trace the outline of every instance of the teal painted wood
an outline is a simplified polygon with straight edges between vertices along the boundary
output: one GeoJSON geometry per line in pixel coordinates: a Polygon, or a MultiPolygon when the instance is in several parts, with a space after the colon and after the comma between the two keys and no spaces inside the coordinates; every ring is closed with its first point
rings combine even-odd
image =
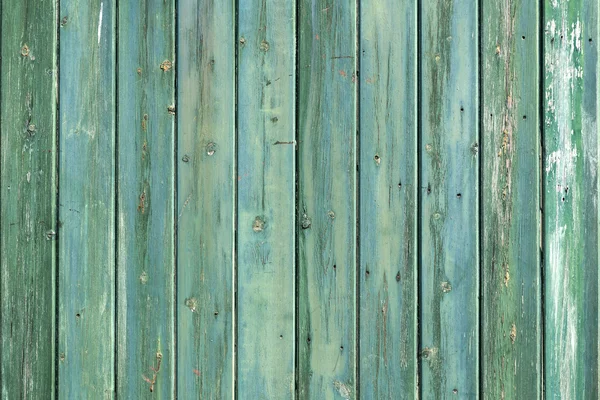
{"type": "Polygon", "coordinates": [[[421,57],[422,63],[421,89],[422,131],[420,147],[421,222],[420,281],[421,370],[422,376],[420,381],[422,398],[445,398],[457,394],[461,397],[473,398],[478,395],[479,304],[478,219],[478,45],[477,6],[474,2],[465,0],[422,1],[421,57]]]}
{"type": "Polygon", "coordinates": [[[544,47],[545,51],[544,70],[544,171],[544,209],[545,330],[544,345],[545,393],[547,398],[596,398],[598,391],[598,211],[597,205],[598,111],[597,96],[598,63],[597,56],[598,30],[598,2],[593,0],[545,1],[544,16],[544,47]]]}
{"type": "Polygon", "coordinates": [[[182,396],[191,395],[209,399],[231,398],[233,394],[233,371],[234,333],[233,318],[234,190],[235,144],[234,125],[234,72],[235,62],[234,33],[235,10],[233,1],[200,0],[183,0],[178,3],[177,96],[179,107],[177,111],[178,127],[177,248],[178,259],[177,272],[177,392],[182,396]]]}
{"type": "Polygon", "coordinates": [[[356,151],[356,61],[357,53],[356,1],[332,2],[318,0],[299,0],[299,66],[298,221],[299,326],[298,337],[298,397],[305,399],[357,398],[356,362],[357,348],[356,329],[356,195],[357,174],[356,151]]]}
{"type": "Polygon", "coordinates": [[[173,396],[175,387],[174,308],[174,162],[175,118],[167,108],[174,104],[175,80],[174,58],[175,48],[175,1],[141,0],[119,3],[118,84],[118,171],[117,200],[118,207],[117,268],[118,273],[117,346],[118,364],[117,393],[119,398],[137,398],[155,396],[167,399],[173,396]]]}
{"type": "Polygon", "coordinates": [[[417,273],[416,269],[417,167],[417,29],[417,16],[416,1],[371,1],[361,3],[360,26],[361,69],[360,86],[360,287],[360,396],[365,399],[396,398],[411,398],[416,396],[417,386],[417,273]]]}
{"type": "Polygon", "coordinates": [[[56,54],[57,37],[56,33],[57,7],[55,1],[28,0],[4,5],[2,9],[1,64],[0,184],[0,295],[1,363],[0,374],[2,399],[36,398],[41,394],[46,398],[54,398],[55,366],[55,309],[56,193],[56,88],[57,75],[56,54]]]}
{"type": "Polygon", "coordinates": [[[238,131],[237,262],[237,394],[239,398],[294,399],[295,375],[295,154],[295,1],[261,0],[241,0],[239,4],[238,43],[237,111],[238,131]]]}
{"type": "Polygon", "coordinates": [[[541,364],[541,339],[540,221],[539,112],[539,6],[537,2],[514,0],[499,3],[494,0],[487,0],[483,2],[482,49],[482,96],[483,228],[483,270],[481,279],[483,287],[483,334],[481,339],[483,351],[483,397],[488,398],[540,398],[542,377],[541,364]]]}
{"type": "Polygon", "coordinates": [[[112,398],[114,393],[115,245],[115,24],[115,1],[98,1],[60,0],[60,81],[59,199],[58,258],[59,336],[58,340],[59,366],[58,394],[60,398],[112,398]]]}

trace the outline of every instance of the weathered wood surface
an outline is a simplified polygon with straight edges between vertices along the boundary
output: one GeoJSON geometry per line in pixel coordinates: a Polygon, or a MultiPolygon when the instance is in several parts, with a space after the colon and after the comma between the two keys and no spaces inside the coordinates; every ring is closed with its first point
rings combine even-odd
{"type": "Polygon", "coordinates": [[[117,195],[118,212],[117,231],[117,275],[118,279],[117,306],[117,395],[121,398],[137,398],[155,396],[166,399],[173,397],[175,380],[174,315],[174,165],[175,117],[167,108],[174,104],[175,80],[174,1],[150,0],[120,2],[118,18],[120,22],[118,29],[120,39],[118,45],[118,172],[117,195]]]}
{"type": "Polygon", "coordinates": [[[475,2],[464,0],[435,0],[421,3],[421,101],[420,178],[421,235],[420,248],[420,327],[421,392],[423,398],[446,398],[454,394],[466,398],[474,398],[478,395],[479,363],[479,312],[478,191],[479,150],[478,135],[478,10],[475,2]]]}
{"type": "Polygon", "coordinates": [[[1,398],[297,398],[301,399],[454,398],[597,398],[598,387],[598,95],[599,2],[595,0],[431,0],[226,0],[93,0],[4,0],[0,9],[0,262],[1,398]]]}
{"type": "Polygon", "coordinates": [[[60,398],[111,398],[115,390],[114,374],[115,300],[115,107],[116,49],[115,45],[116,9],[114,1],[98,1],[60,0],[60,11],[59,162],[58,170],[59,212],[58,231],[58,325],[58,393],[60,398]]]}
{"type": "Polygon", "coordinates": [[[235,55],[234,38],[235,14],[233,1],[224,2],[215,0],[181,0],[178,4],[178,46],[175,66],[178,74],[177,109],[174,104],[170,111],[177,114],[177,211],[176,216],[177,238],[177,392],[181,397],[189,394],[208,399],[232,398],[234,389],[233,361],[234,349],[234,283],[233,279],[234,239],[234,198],[235,149],[234,112],[235,55]]]}
{"type": "Polygon", "coordinates": [[[597,86],[598,72],[597,48],[598,38],[598,2],[594,0],[547,0],[544,6],[544,142],[543,176],[544,190],[543,214],[544,218],[545,329],[544,336],[545,393],[547,398],[596,398],[598,391],[598,208],[597,200],[598,158],[598,90],[597,86]]]}
{"type": "Polygon", "coordinates": [[[241,0],[239,4],[238,33],[237,120],[238,124],[237,203],[237,338],[237,394],[239,398],[252,398],[293,399],[295,389],[295,118],[295,2],[272,0],[241,0]]]}
{"type": "Polygon", "coordinates": [[[482,44],[482,105],[482,184],[483,260],[481,281],[483,286],[482,332],[483,396],[487,398],[541,398],[541,308],[539,147],[540,141],[539,118],[539,6],[536,2],[517,0],[496,1],[487,0],[483,2],[482,44]]]}
{"type": "Polygon", "coordinates": [[[357,47],[356,4],[353,0],[332,3],[320,0],[299,0],[298,72],[299,76],[298,123],[298,311],[298,397],[305,399],[357,398],[356,363],[357,350],[356,289],[356,187],[357,183],[356,124],[357,47]]]}
{"type": "Polygon", "coordinates": [[[360,112],[359,116],[360,148],[360,274],[360,395],[366,399],[399,398],[413,398],[417,390],[417,313],[417,248],[417,68],[417,17],[416,0],[371,1],[361,2],[360,61],[360,112]],[[396,29],[399,23],[404,29],[396,29]]]}
{"type": "Polygon", "coordinates": [[[2,399],[36,398],[42,392],[47,398],[54,397],[55,369],[55,309],[56,196],[56,83],[57,79],[56,46],[57,5],[55,1],[26,0],[2,7],[1,32],[1,77],[0,174],[0,258],[1,270],[0,289],[1,363],[0,374],[2,399]]]}

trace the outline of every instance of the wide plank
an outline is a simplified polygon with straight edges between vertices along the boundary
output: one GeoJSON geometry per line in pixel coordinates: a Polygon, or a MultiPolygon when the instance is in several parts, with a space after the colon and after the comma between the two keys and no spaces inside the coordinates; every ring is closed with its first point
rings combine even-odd
{"type": "Polygon", "coordinates": [[[360,27],[360,117],[359,121],[360,143],[360,231],[360,294],[360,397],[367,399],[413,398],[417,392],[417,235],[417,5],[415,0],[370,0],[361,2],[360,27]]]}
{"type": "Polygon", "coordinates": [[[475,2],[468,0],[421,1],[421,74],[420,79],[421,97],[421,128],[419,155],[420,203],[420,345],[421,373],[420,382],[421,398],[445,398],[455,395],[466,398],[475,398],[478,394],[479,378],[479,200],[478,75],[478,8],[475,2]]]}
{"type": "Polygon", "coordinates": [[[128,38],[118,42],[118,172],[117,195],[118,212],[117,231],[117,367],[117,395],[121,398],[148,398],[152,396],[167,399],[173,397],[175,388],[174,297],[174,192],[175,116],[167,109],[174,104],[175,86],[175,2],[159,0],[136,0],[119,3],[119,38],[128,38]]]}
{"type": "Polygon", "coordinates": [[[299,0],[298,85],[298,322],[298,398],[306,399],[357,398],[357,299],[356,286],[357,264],[356,228],[357,208],[356,194],[357,178],[357,125],[356,121],[357,49],[356,0],[333,2],[322,0],[299,0]]]}
{"type": "Polygon", "coordinates": [[[51,0],[23,0],[2,6],[1,60],[0,65],[1,74],[0,175],[0,276],[1,354],[0,381],[2,397],[7,399],[34,398],[43,393],[49,398],[55,398],[55,308],[56,244],[56,171],[57,149],[56,117],[57,49],[57,3],[51,0]]]}
{"type": "Polygon", "coordinates": [[[294,399],[295,375],[295,156],[296,151],[295,132],[295,1],[263,0],[239,0],[238,33],[237,117],[238,129],[237,144],[238,152],[237,175],[237,319],[237,398],[294,399]]]}
{"type": "Polygon", "coordinates": [[[60,398],[112,398],[115,390],[114,358],[115,316],[115,187],[116,47],[116,6],[114,1],[60,0],[60,84],[59,89],[60,109],[59,172],[58,281],[59,325],[58,346],[59,368],[58,391],[60,398]]]}
{"type": "Polygon", "coordinates": [[[483,1],[482,48],[482,175],[483,268],[482,272],[483,302],[482,334],[483,396],[487,398],[541,398],[541,331],[540,205],[539,152],[540,139],[539,118],[539,6],[537,2],[517,0],[502,2],[487,0],[483,1]]]}
{"type": "Polygon", "coordinates": [[[598,2],[594,0],[547,0],[544,5],[544,138],[543,181],[544,289],[545,293],[544,350],[545,394],[547,398],[573,399],[578,398],[596,398],[598,391],[598,184],[598,59],[597,54],[598,32],[598,2]]]}
{"type": "Polygon", "coordinates": [[[203,399],[217,399],[232,398],[234,390],[234,242],[235,172],[235,100],[234,96],[235,74],[235,46],[234,41],[235,9],[233,1],[203,0],[180,0],[178,4],[177,93],[177,106],[169,106],[169,110],[177,116],[177,209],[176,217],[177,235],[177,370],[177,393],[181,396],[196,396],[203,399]]]}

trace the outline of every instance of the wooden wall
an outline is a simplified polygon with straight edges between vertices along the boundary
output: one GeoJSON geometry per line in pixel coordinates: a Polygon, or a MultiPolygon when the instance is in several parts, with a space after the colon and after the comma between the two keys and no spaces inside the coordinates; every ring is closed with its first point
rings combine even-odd
{"type": "Polygon", "coordinates": [[[600,97],[598,51],[600,2],[593,0],[1,0],[0,47],[0,379],[2,399],[191,398],[208,399],[598,399],[599,385],[598,101],[600,97]]]}

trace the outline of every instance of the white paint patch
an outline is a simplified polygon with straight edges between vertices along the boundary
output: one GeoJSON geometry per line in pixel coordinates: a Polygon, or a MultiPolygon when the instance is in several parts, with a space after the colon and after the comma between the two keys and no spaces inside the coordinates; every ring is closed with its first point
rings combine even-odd
{"type": "Polygon", "coordinates": [[[350,399],[351,397],[351,392],[350,388],[343,383],[339,381],[335,381],[334,384],[335,389],[336,389],[342,398],[346,399],[350,399]]]}
{"type": "MultiPolygon", "coordinates": [[[[550,340],[553,344],[552,362],[556,364],[554,375],[559,377],[558,387],[561,398],[567,399],[576,398],[575,387],[572,379],[577,371],[578,348],[577,325],[579,319],[577,299],[573,292],[576,265],[571,254],[580,243],[572,240],[574,230],[581,226],[579,207],[581,196],[577,186],[577,164],[581,165],[580,157],[587,158],[587,149],[578,147],[573,128],[578,109],[582,105],[575,103],[583,83],[583,71],[580,52],[582,51],[582,25],[578,17],[575,23],[568,22],[564,3],[552,0],[550,5],[562,8],[562,19],[549,21],[546,25],[546,33],[554,40],[545,55],[545,74],[548,84],[545,89],[546,109],[545,124],[550,127],[555,138],[554,151],[547,156],[545,168],[547,175],[547,182],[555,186],[555,194],[548,188],[548,201],[553,203],[552,208],[555,214],[549,218],[555,222],[548,225],[549,252],[548,257],[550,298],[551,303],[548,312],[556,327],[550,340]],[[572,208],[564,207],[565,198],[572,204],[572,208]]],[[[595,152],[596,148],[588,150],[595,152]]]]}
{"type": "Polygon", "coordinates": [[[101,5],[99,14],[98,33],[98,44],[100,44],[101,38],[102,27],[103,9],[103,2],[101,2],[101,5]]]}

